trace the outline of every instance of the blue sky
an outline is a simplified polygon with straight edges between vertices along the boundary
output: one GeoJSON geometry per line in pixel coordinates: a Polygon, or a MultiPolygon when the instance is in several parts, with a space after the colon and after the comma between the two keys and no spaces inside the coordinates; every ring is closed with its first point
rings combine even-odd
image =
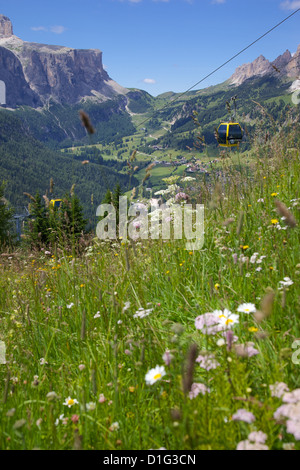
{"type": "MultiPolygon", "coordinates": [[[[12,0],[1,3],[0,12],[12,20],[15,34],[26,41],[61,45],[77,48],[95,48],[103,51],[103,63],[111,78],[126,87],[143,89],[155,96],[166,91],[183,92],[277,23],[300,6],[300,0],[122,0],[12,0]]],[[[252,61],[261,54],[272,61],[287,49],[294,53],[300,43],[300,11],[288,21],[195,89],[220,83],[228,78],[239,65],[252,61]]]]}

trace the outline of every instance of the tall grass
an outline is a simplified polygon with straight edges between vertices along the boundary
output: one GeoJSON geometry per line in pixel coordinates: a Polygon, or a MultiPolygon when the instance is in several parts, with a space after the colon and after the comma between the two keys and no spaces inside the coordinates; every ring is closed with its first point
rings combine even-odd
{"type": "Polygon", "coordinates": [[[0,409],[0,449],[158,449],[236,449],[238,445],[267,446],[271,449],[299,448],[299,435],[290,432],[284,416],[279,419],[274,413],[282,403],[269,386],[283,381],[290,391],[300,388],[299,365],[293,358],[293,343],[299,337],[299,282],[300,270],[299,247],[299,148],[276,137],[272,141],[261,144],[256,160],[247,172],[240,154],[223,160],[223,169],[213,181],[214,188],[208,188],[206,180],[198,185],[198,196],[205,207],[205,243],[202,250],[193,252],[185,250],[185,241],[144,240],[128,244],[121,241],[106,242],[95,239],[82,256],[42,251],[34,254],[20,251],[0,257],[0,338],[6,344],[6,364],[0,365],[1,402],[0,409]],[[225,334],[209,335],[195,327],[196,318],[208,312],[227,309],[236,315],[239,305],[250,302],[256,306],[256,313],[239,313],[239,321],[225,334]],[[153,375],[153,385],[144,379],[146,374],[157,366],[164,366],[164,373],[153,375]],[[254,430],[265,433],[264,443],[253,443],[248,437],[254,430]],[[241,409],[253,413],[242,420],[234,415],[241,409]],[[251,345],[257,353],[250,356],[251,345]]]}

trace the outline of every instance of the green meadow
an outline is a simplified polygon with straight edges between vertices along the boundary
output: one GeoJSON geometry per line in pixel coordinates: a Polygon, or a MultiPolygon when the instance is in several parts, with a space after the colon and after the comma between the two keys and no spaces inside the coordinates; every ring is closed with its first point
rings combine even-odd
{"type": "MultiPolygon", "coordinates": [[[[0,257],[0,333],[2,360],[0,367],[0,449],[56,449],[143,450],[164,448],[170,450],[300,449],[300,324],[300,258],[299,254],[300,186],[299,146],[292,127],[287,138],[282,133],[253,147],[251,158],[239,153],[222,155],[208,183],[201,175],[182,189],[193,201],[204,205],[204,244],[200,250],[187,249],[187,240],[139,239],[125,239],[101,240],[96,237],[82,241],[80,253],[57,244],[37,250],[4,250],[0,257]]],[[[158,188],[163,177],[173,174],[184,176],[183,168],[153,167],[150,180],[158,188]]]]}

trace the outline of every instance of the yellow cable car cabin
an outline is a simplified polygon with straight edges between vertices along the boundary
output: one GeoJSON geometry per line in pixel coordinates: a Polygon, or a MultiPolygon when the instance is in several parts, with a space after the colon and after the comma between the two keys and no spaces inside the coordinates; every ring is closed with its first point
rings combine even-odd
{"type": "Polygon", "coordinates": [[[62,201],[62,199],[54,199],[50,200],[50,207],[52,207],[54,209],[59,209],[62,201]]]}
{"type": "Polygon", "coordinates": [[[239,123],[235,122],[221,122],[217,130],[217,141],[221,147],[236,147],[242,142],[243,136],[243,131],[239,123]]]}

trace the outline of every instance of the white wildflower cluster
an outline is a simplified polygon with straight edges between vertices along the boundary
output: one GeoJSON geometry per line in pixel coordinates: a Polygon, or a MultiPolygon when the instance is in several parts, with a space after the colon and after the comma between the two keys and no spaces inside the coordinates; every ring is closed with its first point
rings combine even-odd
{"type": "Polygon", "coordinates": [[[109,430],[112,432],[117,431],[121,428],[120,427],[118,422],[114,422],[109,428],[109,430]]]}
{"type": "Polygon", "coordinates": [[[188,176],[183,178],[182,177],[181,182],[190,182],[196,180],[196,178],[188,176]]]}
{"type": "Polygon", "coordinates": [[[153,309],[154,308],[146,309],[145,309],[141,307],[142,308],[139,308],[133,316],[133,318],[143,318],[151,314],[149,313],[152,313],[153,309]]]}
{"type": "Polygon", "coordinates": [[[294,436],[295,440],[300,440],[300,389],[295,389],[294,391],[290,392],[287,385],[282,382],[277,382],[273,385],[270,385],[271,394],[276,397],[281,398],[284,404],[279,407],[275,412],[273,416],[276,420],[281,421],[285,418],[286,431],[294,436]]]}
{"type": "Polygon", "coordinates": [[[261,431],[254,431],[249,434],[248,439],[245,440],[238,443],[236,451],[237,450],[269,450],[269,448],[265,443],[267,439],[267,435],[261,431]]]}
{"type": "Polygon", "coordinates": [[[160,190],[154,193],[155,196],[163,196],[169,194],[175,194],[178,189],[179,191],[180,187],[178,185],[174,184],[167,186],[167,189],[160,190]]]}
{"type": "Polygon", "coordinates": [[[62,424],[66,425],[68,421],[68,417],[64,417],[64,414],[62,414],[58,417],[60,418],[57,418],[54,424],[56,425],[54,426],[58,426],[61,421],[62,423],[62,424]]]}
{"type": "Polygon", "coordinates": [[[130,301],[126,301],[123,307],[122,312],[123,313],[129,309],[131,305],[130,301]]]}
{"type": "MultiPolygon", "coordinates": [[[[292,203],[292,207],[296,207],[296,206],[300,205],[300,198],[296,199],[291,199],[290,202],[292,203]]],[[[290,209],[289,207],[288,209],[290,209]]]]}
{"type": "MultiPolygon", "coordinates": [[[[288,226],[286,224],[283,228],[279,223],[279,221],[276,225],[275,223],[275,228],[279,230],[287,230],[288,226]]],[[[281,217],[281,220],[285,220],[284,216],[282,219],[281,217]]]]}
{"type": "Polygon", "coordinates": [[[293,285],[293,281],[288,277],[284,277],[283,281],[279,281],[280,287],[279,286],[278,290],[282,290],[286,287],[288,287],[292,285],[293,285]]]}

